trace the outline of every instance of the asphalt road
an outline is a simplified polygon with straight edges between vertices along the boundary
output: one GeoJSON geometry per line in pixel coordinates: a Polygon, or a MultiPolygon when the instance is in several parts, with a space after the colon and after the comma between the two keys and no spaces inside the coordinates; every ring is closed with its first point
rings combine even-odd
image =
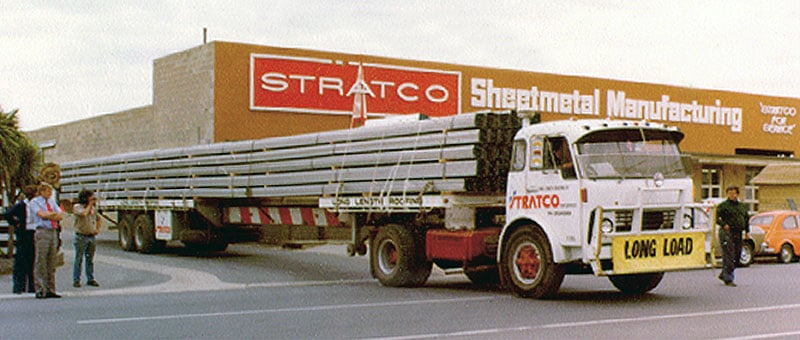
{"type": "MultiPolygon", "coordinates": [[[[800,325],[794,315],[800,311],[800,296],[796,295],[800,265],[763,262],[736,271],[738,287],[726,287],[716,278],[717,270],[670,273],[652,293],[635,298],[619,294],[606,279],[589,276],[567,276],[558,297],[552,300],[517,299],[491,286],[473,286],[463,275],[445,276],[437,270],[424,288],[402,289],[383,287],[369,277],[366,257],[345,257],[342,247],[323,247],[302,251],[289,251],[253,245],[232,246],[224,256],[191,257],[180,248],[170,248],[165,254],[148,256],[117,250],[112,233],[102,235],[95,271],[102,287],[71,288],[71,259],[58,272],[58,288],[65,298],[38,300],[31,295],[0,294],[0,339],[42,338],[121,339],[136,338],[392,339],[444,338],[511,339],[598,338],[732,338],[751,339],[800,337],[800,325]]],[[[10,276],[2,276],[0,286],[10,291],[10,276]]]]}

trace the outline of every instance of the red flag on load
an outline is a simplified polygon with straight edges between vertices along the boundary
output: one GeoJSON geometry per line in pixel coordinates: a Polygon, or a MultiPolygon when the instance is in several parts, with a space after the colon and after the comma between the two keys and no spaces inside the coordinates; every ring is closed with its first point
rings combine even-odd
{"type": "Polygon", "coordinates": [[[362,64],[359,65],[356,83],[349,92],[348,95],[353,94],[354,99],[352,120],[351,121],[351,128],[359,127],[365,124],[367,117],[367,111],[366,94],[374,95],[364,81],[363,70],[362,64]]]}

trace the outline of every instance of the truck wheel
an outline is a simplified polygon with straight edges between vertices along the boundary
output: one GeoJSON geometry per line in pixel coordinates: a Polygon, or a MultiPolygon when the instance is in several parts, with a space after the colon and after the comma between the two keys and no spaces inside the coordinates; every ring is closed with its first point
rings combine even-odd
{"type": "Polygon", "coordinates": [[[523,226],[513,231],[503,247],[500,266],[500,276],[504,285],[516,296],[530,298],[547,298],[556,294],[563,280],[565,273],[564,267],[554,263],[551,249],[547,238],[539,228],[528,226],[523,226]]]}
{"type": "Polygon", "coordinates": [[[624,294],[637,295],[643,294],[648,292],[655,288],[659,284],[662,279],[664,274],[662,271],[658,273],[638,274],[616,275],[608,276],[611,283],[624,294]]]}
{"type": "Polygon", "coordinates": [[[118,232],[118,243],[121,249],[125,251],[131,251],[135,250],[135,246],[133,238],[134,230],[133,215],[129,214],[120,214],[119,222],[117,226],[118,232]]]}
{"type": "Polygon", "coordinates": [[[408,228],[398,225],[389,225],[381,227],[370,248],[370,263],[372,275],[380,281],[384,286],[401,287],[412,287],[422,285],[428,280],[432,267],[432,262],[426,260],[419,246],[420,242],[416,241],[413,232],[408,228]]]}
{"type": "Polygon", "coordinates": [[[141,214],[134,219],[134,242],[138,251],[147,254],[158,252],[163,248],[163,242],[155,239],[154,223],[147,213],[141,214]]]}

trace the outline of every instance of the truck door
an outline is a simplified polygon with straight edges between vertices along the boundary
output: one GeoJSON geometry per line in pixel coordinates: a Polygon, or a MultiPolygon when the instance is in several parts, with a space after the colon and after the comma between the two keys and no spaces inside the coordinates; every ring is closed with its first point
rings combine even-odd
{"type": "Polygon", "coordinates": [[[580,198],[575,167],[570,146],[564,137],[533,136],[528,141],[520,139],[514,141],[511,170],[509,174],[509,195],[514,196],[520,195],[525,197],[526,202],[532,199],[531,204],[523,204],[524,206],[538,209],[542,206],[549,206],[556,205],[573,209],[576,205],[580,198]],[[557,197],[544,196],[543,195],[553,195],[557,197]],[[555,202],[550,202],[551,198],[555,202]]]}
{"type": "Polygon", "coordinates": [[[530,163],[526,173],[526,188],[528,197],[532,200],[531,208],[537,210],[540,216],[558,231],[553,231],[554,236],[561,237],[559,241],[563,245],[580,246],[579,228],[581,221],[580,188],[576,173],[576,168],[571,148],[565,137],[561,136],[533,136],[530,140],[530,163]]]}
{"type": "Polygon", "coordinates": [[[529,191],[541,190],[543,185],[548,184],[555,184],[569,182],[577,179],[576,172],[572,155],[569,145],[564,137],[532,136],[530,142],[530,164],[526,182],[526,187],[529,191]]]}

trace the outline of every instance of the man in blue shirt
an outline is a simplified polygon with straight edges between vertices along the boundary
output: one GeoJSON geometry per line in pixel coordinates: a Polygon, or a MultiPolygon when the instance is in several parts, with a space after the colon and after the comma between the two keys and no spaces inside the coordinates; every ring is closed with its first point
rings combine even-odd
{"type": "Polygon", "coordinates": [[[37,286],[36,298],[59,298],[62,297],[55,292],[55,283],[56,257],[58,253],[58,222],[62,220],[63,216],[60,208],[53,198],[53,187],[46,183],[41,183],[38,188],[39,196],[30,201],[28,208],[28,223],[27,228],[35,230],[35,244],[36,250],[34,275],[36,280],[37,286]]]}

